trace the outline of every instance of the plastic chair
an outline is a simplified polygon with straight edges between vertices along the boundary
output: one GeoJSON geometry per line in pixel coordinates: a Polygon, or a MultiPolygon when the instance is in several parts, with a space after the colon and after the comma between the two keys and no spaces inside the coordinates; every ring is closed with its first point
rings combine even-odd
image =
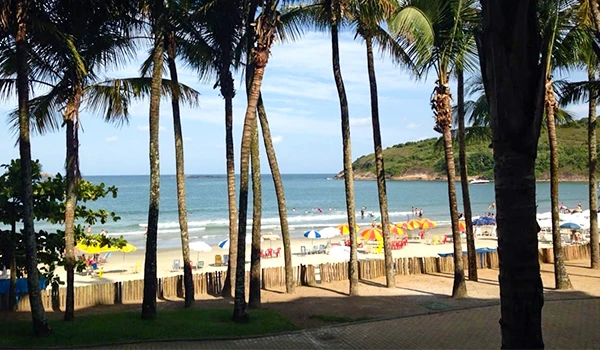
{"type": "Polygon", "coordinates": [[[141,268],[142,261],[137,259],[136,264],[133,268],[133,273],[139,273],[141,269],[141,268]]]}
{"type": "Polygon", "coordinates": [[[108,252],[104,254],[104,256],[99,259],[99,263],[103,263],[101,264],[107,263],[108,260],[112,253],[113,252],[108,252]]]}
{"type": "Polygon", "coordinates": [[[325,245],[319,245],[318,252],[318,254],[325,254],[325,245]]]}
{"type": "Polygon", "coordinates": [[[273,256],[273,250],[272,248],[268,248],[266,251],[265,256],[267,258],[272,258],[273,256]]]}
{"type": "Polygon", "coordinates": [[[229,256],[228,254],[224,254],[223,257],[223,265],[227,266],[229,262],[229,256]]]}
{"type": "Polygon", "coordinates": [[[204,261],[198,261],[197,263],[197,267],[198,269],[202,269],[204,266],[204,261]]]}
{"type": "Polygon", "coordinates": [[[280,247],[278,248],[276,249],[278,250],[274,250],[273,253],[275,258],[278,258],[281,251],[281,247],[280,247]]]}
{"type": "Polygon", "coordinates": [[[215,266],[222,266],[223,262],[222,260],[222,256],[220,255],[215,255],[215,266]]]}
{"type": "Polygon", "coordinates": [[[311,253],[312,254],[317,254],[319,251],[319,247],[316,245],[314,245],[312,250],[311,253]]]}
{"type": "Polygon", "coordinates": [[[306,256],[307,254],[307,250],[305,246],[301,246],[300,248],[301,252],[300,255],[302,256],[306,256]]]}
{"type": "Polygon", "coordinates": [[[179,271],[177,270],[181,269],[181,263],[180,259],[174,259],[173,262],[172,270],[175,271],[179,271]]]}

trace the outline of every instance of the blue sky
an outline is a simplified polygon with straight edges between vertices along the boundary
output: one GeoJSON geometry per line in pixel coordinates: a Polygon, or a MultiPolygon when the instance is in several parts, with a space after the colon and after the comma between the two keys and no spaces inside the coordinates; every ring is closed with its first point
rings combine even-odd
{"type": "MultiPolygon", "coordinates": [[[[331,52],[329,35],[321,33],[309,33],[295,43],[275,44],[266,70],[262,90],[280,167],[282,173],[336,173],[342,169],[342,147],[339,105],[331,67],[331,52]]],[[[83,131],[80,137],[81,170],[84,175],[149,174],[148,147],[148,100],[135,103],[130,110],[131,116],[129,124],[119,128],[104,123],[95,115],[84,109],[81,115],[83,131]]],[[[377,55],[375,64],[379,91],[379,102],[383,147],[439,135],[432,130],[433,120],[428,101],[433,87],[433,78],[417,81],[387,58],[377,55]]],[[[198,90],[201,94],[199,108],[182,107],[186,174],[225,174],[225,146],[224,101],[216,90],[212,89],[214,82],[201,82],[194,72],[181,69],[180,81],[198,90]]],[[[353,159],[373,152],[369,89],[366,65],[366,51],[363,44],[347,33],[342,35],[340,45],[342,72],[348,96],[351,124],[353,159]]],[[[32,140],[32,157],[40,160],[47,173],[63,172],[65,151],[64,132],[59,132],[43,136],[34,136],[32,140]]],[[[175,169],[172,117],[169,100],[162,100],[161,105],[160,157],[162,174],[173,174],[175,169]]],[[[235,79],[237,96],[234,100],[234,132],[236,173],[238,169],[241,133],[246,105],[244,88],[239,75],[235,79]]],[[[0,163],[7,163],[10,159],[18,158],[18,148],[14,147],[15,139],[3,121],[0,125],[0,163]]],[[[139,59],[126,66],[105,73],[105,77],[132,77],[138,75],[139,59]]],[[[0,103],[0,113],[3,117],[16,106],[16,98],[0,103]]],[[[579,105],[568,109],[581,117],[587,114],[587,106],[579,105]]],[[[262,151],[262,172],[269,173],[267,161],[262,151]]],[[[572,79],[583,80],[583,74],[575,73],[572,79]]]]}

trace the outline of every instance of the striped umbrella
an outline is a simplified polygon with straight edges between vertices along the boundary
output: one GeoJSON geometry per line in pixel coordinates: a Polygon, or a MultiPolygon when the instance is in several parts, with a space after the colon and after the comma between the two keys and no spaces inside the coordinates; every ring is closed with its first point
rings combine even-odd
{"type": "Polygon", "coordinates": [[[463,232],[466,231],[466,225],[465,221],[459,221],[459,222],[458,226],[459,232],[463,232]]]}
{"type": "MultiPolygon", "coordinates": [[[[218,247],[222,249],[229,249],[230,246],[229,239],[222,240],[224,241],[219,242],[218,247]]],[[[248,244],[252,244],[252,236],[250,235],[246,235],[245,243],[248,244]]],[[[261,236],[261,242],[265,240],[262,237],[261,236]]]]}
{"type": "Polygon", "coordinates": [[[311,238],[311,245],[313,245],[314,238],[315,239],[319,239],[322,237],[320,233],[317,231],[313,230],[309,230],[304,233],[304,237],[309,238],[311,238]]]}
{"type": "Polygon", "coordinates": [[[437,223],[426,218],[419,221],[420,225],[419,228],[422,229],[429,229],[437,226],[437,223]]]}
{"type": "MultiPolygon", "coordinates": [[[[340,234],[345,235],[349,235],[349,225],[347,224],[341,224],[336,227],[340,232],[340,234]]],[[[357,224],[356,226],[356,230],[357,232],[360,228],[357,224]]]]}
{"type": "Polygon", "coordinates": [[[390,223],[389,227],[390,234],[400,235],[398,236],[404,235],[404,233],[403,229],[391,224],[390,223]]]}
{"type": "Polygon", "coordinates": [[[370,240],[382,240],[383,238],[383,234],[381,230],[377,228],[368,228],[364,230],[359,234],[365,239],[370,240]]]}
{"type": "Polygon", "coordinates": [[[408,230],[412,230],[415,228],[411,225],[410,225],[406,222],[399,222],[395,224],[396,227],[401,229],[408,230]]]}

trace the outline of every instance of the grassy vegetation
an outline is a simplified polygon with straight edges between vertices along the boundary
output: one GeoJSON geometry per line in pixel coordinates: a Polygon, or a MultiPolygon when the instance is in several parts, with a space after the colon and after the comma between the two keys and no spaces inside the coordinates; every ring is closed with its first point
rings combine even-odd
{"type": "Polygon", "coordinates": [[[318,320],[325,322],[332,323],[345,323],[361,321],[372,319],[372,317],[363,317],[353,318],[344,316],[326,315],[314,314],[316,315],[312,315],[308,318],[318,320]]]}
{"type": "Polygon", "coordinates": [[[270,310],[253,310],[250,323],[240,324],[231,321],[231,310],[218,310],[180,309],[159,312],[157,319],[150,321],[141,321],[139,312],[101,314],[76,318],[73,322],[56,321],[51,324],[54,334],[46,338],[36,338],[32,336],[32,329],[31,322],[19,321],[0,321],[0,348],[9,347],[21,348],[58,347],[65,347],[85,345],[104,345],[113,343],[148,340],[181,339],[217,337],[245,336],[280,332],[294,330],[295,327],[292,322],[278,312],[270,310]]]}
{"type": "MultiPolygon", "coordinates": [[[[398,144],[384,150],[384,155],[386,174],[390,176],[400,176],[413,172],[432,174],[445,176],[445,162],[442,145],[436,137],[420,141],[398,144]]],[[[557,133],[559,148],[559,172],[563,178],[570,176],[586,176],[588,167],[587,142],[587,120],[583,119],[557,128],[557,133]]],[[[490,146],[491,140],[470,141],[467,146],[468,166],[468,173],[473,176],[481,176],[491,178],[493,174],[493,155],[490,146]]],[[[543,179],[548,177],[549,165],[549,152],[547,131],[543,128],[539,142],[536,166],[536,174],[538,178],[543,179]]],[[[370,154],[358,158],[353,164],[354,169],[357,174],[375,173],[374,155],[370,154]]],[[[457,145],[455,145],[456,164],[458,168],[458,152],[457,145]]]]}

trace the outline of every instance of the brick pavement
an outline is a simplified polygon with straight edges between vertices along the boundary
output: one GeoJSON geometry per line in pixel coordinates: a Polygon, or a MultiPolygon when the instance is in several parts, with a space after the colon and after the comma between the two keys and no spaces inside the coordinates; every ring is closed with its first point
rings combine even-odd
{"type": "MultiPolygon", "coordinates": [[[[158,348],[181,349],[409,349],[462,348],[500,348],[499,305],[461,310],[456,310],[439,313],[326,327],[276,335],[230,340],[213,340],[162,342],[129,345],[118,347],[128,349],[154,349],[158,348]]],[[[543,312],[543,326],[546,348],[553,349],[567,348],[571,349],[596,348],[600,347],[600,299],[595,299],[550,301],[545,304],[543,312]]]]}

